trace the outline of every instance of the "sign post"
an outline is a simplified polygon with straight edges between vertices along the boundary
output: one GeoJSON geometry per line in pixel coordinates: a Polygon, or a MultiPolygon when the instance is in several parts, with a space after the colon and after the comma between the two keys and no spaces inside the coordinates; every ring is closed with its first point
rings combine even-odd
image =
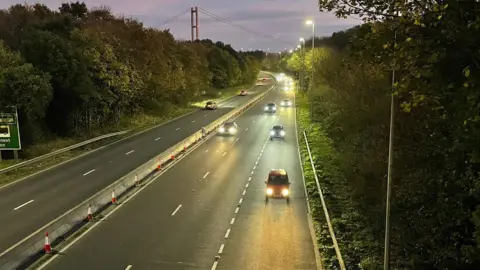
{"type": "Polygon", "coordinates": [[[0,151],[5,150],[15,150],[13,151],[21,150],[20,132],[19,129],[18,114],[15,106],[13,112],[0,112],[0,151]]]}

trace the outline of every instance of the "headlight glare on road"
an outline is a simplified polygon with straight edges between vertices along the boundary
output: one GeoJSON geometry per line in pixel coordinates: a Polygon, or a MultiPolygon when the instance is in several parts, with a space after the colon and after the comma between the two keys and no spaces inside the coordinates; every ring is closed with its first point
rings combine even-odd
{"type": "Polygon", "coordinates": [[[220,134],[221,133],[225,132],[225,128],[224,127],[220,127],[219,130],[220,134]]]}
{"type": "Polygon", "coordinates": [[[280,134],[281,136],[285,136],[285,131],[281,131],[280,134]]]}
{"type": "Polygon", "coordinates": [[[288,196],[289,194],[289,190],[287,189],[283,189],[282,192],[283,196],[288,196]]]}
{"type": "Polygon", "coordinates": [[[273,193],[273,189],[269,188],[267,188],[267,192],[266,190],[267,195],[272,195],[273,193]]]}

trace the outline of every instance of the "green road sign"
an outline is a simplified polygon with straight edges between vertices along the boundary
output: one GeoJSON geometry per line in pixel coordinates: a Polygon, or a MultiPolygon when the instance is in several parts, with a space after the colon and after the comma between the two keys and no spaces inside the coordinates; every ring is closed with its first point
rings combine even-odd
{"type": "Polygon", "coordinates": [[[0,150],[21,150],[20,134],[19,129],[18,118],[16,113],[0,113],[0,150]]]}

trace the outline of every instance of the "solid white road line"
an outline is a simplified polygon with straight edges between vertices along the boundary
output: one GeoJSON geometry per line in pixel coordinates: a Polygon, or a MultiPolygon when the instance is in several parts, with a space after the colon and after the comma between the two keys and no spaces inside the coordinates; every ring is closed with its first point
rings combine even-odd
{"type": "Polygon", "coordinates": [[[208,176],[210,172],[209,172],[205,173],[205,175],[203,176],[203,180],[204,179],[208,176]]]}
{"type": "Polygon", "coordinates": [[[130,270],[132,267],[132,265],[128,265],[125,269],[126,270],[130,270]]]}
{"type": "Polygon", "coordinates": [[[157,141],[161,139],[161,137],[159,137],[154,140],[157,141]]]}
{"type": "Polygon", "coordinates": [[[33,199],[29,201],[13,209],[13,210],[17,210],[33,202],[34,200],[33,199]]]}
{"type": "Polygon", "coordinates": [[[128,155],[134,152],[136,150],[132,150],[128,152],[124,155],[128,155]]]}
{"type": "Polygon", "coordinates": [[[218,254],[222,254],[223,252],[224,246],[226,245],[222,244],[219,249],[218,254]]]}
{"type": "Polygon", "coordinates": [[[85,176],[95,171],[95,169],[92,170],[87,172],[82,175],[85,176]]]}
{"type": "Polygon", "coordinates": [[[174,216],[179,210],[182,206],[181,203],[173,212],[171,215],[172,216],[174,216]]]}
{"type": "Polygon", "coordinates": [[[229,228],[226,233],[225,236],[225,238],[228,238],[230,233],[231,229],[229,228]]]}

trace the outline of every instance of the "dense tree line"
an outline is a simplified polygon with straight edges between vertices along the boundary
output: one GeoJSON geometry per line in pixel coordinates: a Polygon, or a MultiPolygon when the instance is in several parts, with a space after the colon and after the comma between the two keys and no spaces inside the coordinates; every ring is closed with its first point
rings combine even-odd
{"type": "Polygon", "coordinates": [[[94,8],[89,10],[85,3],[63,3],[56,12],[41,4],[29,5],[15,5],[6,10],[0,10],[0,108],[14,105],[18,107],[23,146],[44,140],[52,136],[70,136],[87,133],[101,127],[117,125],[121,118],[143,113],[161,114],[179,107],[184,107],[210,89],[220,89],[254,83],[262,60],[250,54],[237,52],[229,45],[208,40],[192,42],[175,40],[169,31],[144,27],[140,21],[112,15],[108,8],[94,8]]]}
{"type": "MultiPolygon", "coordinates": [[[[480,104],[480,6],[477,1],[394,1],[392,6],[383,1],[361,0],[352,1],[320,0],[320,10],[331,10],[341,17],[356,14],[366,19],[364,24],[336,34],[336,39],[319,45],[322,57],[315,62],[315,82],[307,94],[313,109],[313,119],[329,138],[333,151],[319,168],[326,191],[327,200],[348,269],[383,269],[383,251],[390,108],[390,96],[392,89],[396,98],[395,109],[397,113],[395,120],[391,250],[392,269],[480,269],[480,104]],[[395,68],[395,79],[392,85],[392,72],[395,68]]],[[[294,72],[301,68],[297,52],[283,60],[294,72]]],[[[325,153],[316,148],[316,154],[320,160],[325,153]]]]}

